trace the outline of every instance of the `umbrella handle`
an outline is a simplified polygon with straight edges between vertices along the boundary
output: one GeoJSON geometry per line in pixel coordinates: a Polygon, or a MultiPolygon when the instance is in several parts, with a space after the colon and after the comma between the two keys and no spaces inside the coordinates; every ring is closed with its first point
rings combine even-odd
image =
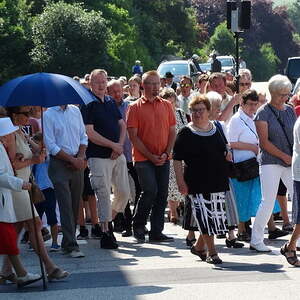
{"type": "Polygon", "coordinates": [[[32,193],[30,189],[29,191],[30,201],[32,216],[33,221],[35,238],[36,240],[37,254],[39,258],[39,260],[41,272],[43,283],[43,290],[45,290],[47,289],[47,285],[45,273],[44,267],[41,256],[40,255],[41,251],[41,247],[38,238],[38,232],[35,215],[34,212],[34,205],[32,199],[32,193]]]}

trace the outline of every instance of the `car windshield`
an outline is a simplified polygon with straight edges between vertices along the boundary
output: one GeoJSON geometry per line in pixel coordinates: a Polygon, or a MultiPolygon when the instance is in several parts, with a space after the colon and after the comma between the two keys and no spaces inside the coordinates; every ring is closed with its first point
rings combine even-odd
{"type": "Polygon", "coordinates": [[[189,73],[188,64],[163,64],[158,68],[158,72],[160,76],[163,76],[167,73],[165,72],[170,72],[174,75],[176,76],[189,75],[189,73]]]}
{"type": "Polygon", "coordinates": [[[232,67],[233,65],[232,59],[228,58],[216,58],[222,63],[220,64],[224,67],[232,67]]]}
{"type": "Polygon", "coordinates": [[[298,77],[300,77],[300,60],[296,59],[294,59],[289,61],[288,70],[289,76],[297,78],[298,77]]]}

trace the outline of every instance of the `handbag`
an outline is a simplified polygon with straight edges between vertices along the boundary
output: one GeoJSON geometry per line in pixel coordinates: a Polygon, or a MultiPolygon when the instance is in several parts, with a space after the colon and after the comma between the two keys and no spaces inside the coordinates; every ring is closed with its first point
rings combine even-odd
{"type": "Polygon", "coordinates": [[[238,163],[234,163],[235,170],[236,174],[236,179],[241,182],[250,180],[255,178],[259,176],[259,165],[256,158],[255,157],[238,163]]]}
{"type": "Polygon", "coordinates": [[[45,201],[45,197],[43,193],[40,189],[38,185],[36,183],[32,174],[29,179],[29,181],[31,184],[31,190],[29,191],[30,197],[33,203],[36,204],[45,201]]]}
{"type": "MultiPolygon", "coordinates": [[[[236,179],[241,182],[250,180],[255,178],[259,176],[259,165],[256,158],[255,157],[238,163],[234,163],[236,174],[236,179]]],[[[258,138],[257,134],[253,131],[249,125],[240,117],[240,118],[244,123],[247,128],[258,138]]]]}

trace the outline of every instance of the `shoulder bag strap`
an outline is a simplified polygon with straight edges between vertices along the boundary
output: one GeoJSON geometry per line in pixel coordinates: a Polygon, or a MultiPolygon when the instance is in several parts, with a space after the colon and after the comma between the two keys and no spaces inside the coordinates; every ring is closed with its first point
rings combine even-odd
{"type": "Polygon", "coordinates": [[[246,120],[243,120],[240,116],[240,118],[243,122],[249,129],[256,137],[258,140],[258,135],[254,132],[256,131],[252,131],[254,130],[244,121],[246,120]]]}
{"type": "Polygon", "coordinates": [[[285,130],[285,126],[281,120],[280,121],[279,115],[277,115],[273,108],[272,108],[270,104],[268,104],[269,109],[270,109],[276,118],[278,122],[281,126],[285,136],[290,148],[291,152],[293,152],[293,148],[292,144],[291,144],[287,134],[285,130]]]}

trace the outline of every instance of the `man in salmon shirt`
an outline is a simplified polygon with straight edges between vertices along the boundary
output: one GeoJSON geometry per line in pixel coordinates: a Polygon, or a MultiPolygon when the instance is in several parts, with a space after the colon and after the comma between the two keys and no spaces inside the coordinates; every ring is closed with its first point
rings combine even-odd
{"type": "Polygon", "coordinates": [[[164,226],[164,213],[167,202],[169,178],[169,171],[170,165],[169,158],[175,139],[175,126],[176,122],[173,110],[170,102],[159,97],[160,77],[156,71],[150,71],[143,74],[142,79],[142,85],[144,89],[144,95],[128,107],[127,118],[127,125],[129,136],[133,145],[133,156],[141,187],[142,192],[138,202],[133,220],[133,226],[134,236],[138,242],[145,242],[145,227],[150,212],[151,229],[149,233],[149,242],[160,242],[171,241],[174,239],[167,236],[162,233],[164,226]]]}

